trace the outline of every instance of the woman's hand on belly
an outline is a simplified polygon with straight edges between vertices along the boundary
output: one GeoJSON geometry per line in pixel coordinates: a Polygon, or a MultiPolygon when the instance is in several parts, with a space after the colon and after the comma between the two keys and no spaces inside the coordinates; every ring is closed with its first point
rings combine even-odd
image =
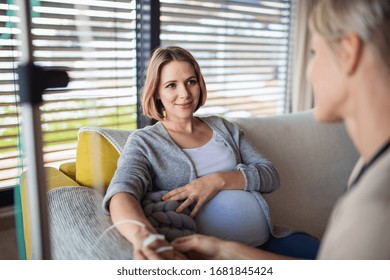
{"type": "Polygon", "coordinates": [[[219,189],[215,179],[215,174],[211,174],[203,177],[198,178],[194,180],[188,184],[182,187],[177,188],[169,192],[162,197],[163,201],[168,201],[172,200],[183,201],[176,210],[176,212],[180,213],[190,206],[194,204],[194,206],[190,214],[191,217],[195,217],[203,205],[218,193],[219,189]]]}
{"type": "Polygon", "coordinates": [[[245,188],[245,179],[241,171],[228,171],[224,172],[219,172],[207,175],[196,179],[184,186],[175,189],[169,192],[161,198],[165,201],[173,200],[184,201],[175,211],[179,213],[194,204],[194,206],[190,214],[191,217],[195,217],[203,206],[221,190],[235,189],[242,190],[245,188]]]}

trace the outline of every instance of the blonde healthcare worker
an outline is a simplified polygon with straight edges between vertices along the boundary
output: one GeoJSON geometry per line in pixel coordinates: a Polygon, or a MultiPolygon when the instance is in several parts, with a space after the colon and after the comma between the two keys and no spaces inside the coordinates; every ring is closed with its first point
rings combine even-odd
{"type": "MultiPolygon", "coordinates": [[[[333,211],[317,256],[318,259],[390,259],[390,78],[390,1],[386,0],[320,0],[311,15],[310,26],[312,33],[311,59],[307,75],[313,87],[315,96],[315,116],[319,122],[336,122],[343,121],[361,157],[350,177],[348,192],[340,198],[333,211]]],[[[173,243],[174,248],[192,258],[221,259],[283,259],[285,256],[246,246],[236,242],[223,241],[219,239],[202,235],[195,235],[177,239],[173,243]]],[[[157,256],[146,248],[149,259],[157,256]]]]}

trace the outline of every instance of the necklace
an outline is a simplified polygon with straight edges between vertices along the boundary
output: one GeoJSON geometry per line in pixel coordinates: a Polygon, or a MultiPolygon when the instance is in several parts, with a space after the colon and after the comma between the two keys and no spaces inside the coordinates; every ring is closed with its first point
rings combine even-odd
{"type": "Polygon", "coordinates": [[[352,187],[357,184],[357,183],[366,171],[386,152],[386,150],[390,148],[390,141],[388,141],[382,148],[378,150],[378,151],[375,155],[368,163],[363,166],[358,175],[355,179],[351,185],[352,187]]]}

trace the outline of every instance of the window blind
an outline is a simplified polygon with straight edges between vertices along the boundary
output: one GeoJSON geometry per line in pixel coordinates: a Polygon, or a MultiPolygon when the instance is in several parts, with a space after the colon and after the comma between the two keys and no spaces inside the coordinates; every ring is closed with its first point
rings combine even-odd
{"type": "Polygon", "coordinates": [[[199,114],[217,114],[227,117],[244,117],[285,113],[289,43],[289,32],[291,8],[291,1],[284,0],[278,1],[267,0],[263,1],[253,0],[198,1],[186,0],[161,0],[161,33],[160,37],[162,46],[176,45],[189,49],[199,63],[203,73],[208,91],[208,99],[205,107],[199,110],[199,114]]]}
{"type": "MultiPolygon", "coordinates": [[[[88,125],[132,129],[136,128],[137,112],[137,76],[143,76],[137,66],[137,48],[140,26],[136,26],[136,14],[140,1],[122,0],[111,1],[87,0],[32,0],[32,29],[35,61],[39,66],[66,67],[71,80],[67,88],[48,90],[43,97],[44,101],[41,107],[45,165],[58,166],[61,162],[74,161],[78,127],[88,125]]],[[[161,0],[159,21],[160,27],[159,41],[162,46],[178,45],[191,51],[200,64],[207,84],[208,98],[206,105],[196,113],[202,114],[216,114],[228,117],[253,116],[284,113],[286,107],[290,26],[292,5],[290,0],[227,0],[221,1],[161,0]]],[[[18,172],[18,155],[19,115],[16,71],[19,55],[17,7],[13,0],[0,0],[0,177],[0,189],[13,186],[18,172]]],[[[142,20],[153,19],[154,13],[141,10],[146,13],[142,20]]]]}
{"type": "Polygon", "coordinates": [[[16,95],[17,87],[15,83],[16,75],[17,61],[19,56],[18,49],[18,43],[15,39],[15,36],[18,32],[16,25],[18,21],[16,14],[17,7],[12,3],[15,1],[1,0],[0,3],[0,94],[1,98],[0,103],[0,148],[1,152],[0,159],[0,188],[10,186],[14,184],[17,173],[18,159],[17,161],[18,151],[17,147],[18,127],[19,122],[18,115],[18,109],[17,105],[18,99],[16,95]]]}
{"type": "MultiPolygon", "coordinates": [[[[44,151],[44,160],[45,164],[58,166],[62,162],[74,160],[77,140],[77,131],[81,125],[95,125],[104,127],[134,129],[136,124],[136,93],[135,82],[136,78],[135,29],[135,1],[120,0],[110,1],[86,0],[41,0],[32,2],[32,30],[35,62],[39,66],[66,67],[71,80],[67,88],[48,90],[44,94],[41,108],[44,151]]],[[[2,117],[0,123],[0,149],[1,153],[0,174],[0,188],[14,185],[18,162],[18,138],[17,77],[15,73],[18,62],[18,41],[15,35],[20,32],[17,25],[19,20],[15,12],[18,8],[12,0],[1,0],[0,5],[0,71],[1,97],[0,108],[2,117]]]]}

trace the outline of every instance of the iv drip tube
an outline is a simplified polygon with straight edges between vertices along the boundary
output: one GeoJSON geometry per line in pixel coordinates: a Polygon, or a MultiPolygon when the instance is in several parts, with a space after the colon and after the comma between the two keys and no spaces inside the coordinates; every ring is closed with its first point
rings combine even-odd
{"type": "Polygon", "coordinates": [[[50,242],[47,205],[47,190],[43,166],[42,145],[42,137],[40,113],[39,107],[40,97],[35,96],[32,80],[34,77],[32,36],[31,33],[31,19],[30,4],[28,0],[18,0],[19,7],[21,54],[20,65],[26,69],[23,76],[19,75],[19,94],[21,95],[22,109],[22,127],[23,145],[28,164],[27,179],[27,190],[28,202],[31,225],[32,259],[51,259],[50,242]],[[22,94],[27,98],[32,100],[23,100],[22,94]]]}
{"type": "Polygon", "coordinates": [[[50,69],[44,69],[34,64],[32,39],[31,28],[31,11],[29,0],[18,0],[20,24],[21,59],[18,67],[19,81],[19,91],[20,101],[22,105],[22,136],[24,151],[27,161],[27,194],[30,219],[32,254],[31,259],[51,259],[50,241],[50,237],[48,217],[47,192],[46,179],[43,166],[42,141],[41,116],[39,106],[42,102],[42,97],[43,91],[47,88],[62,87],[66,87],[69,81],[67,73],[61,70],[50,69]]]}

